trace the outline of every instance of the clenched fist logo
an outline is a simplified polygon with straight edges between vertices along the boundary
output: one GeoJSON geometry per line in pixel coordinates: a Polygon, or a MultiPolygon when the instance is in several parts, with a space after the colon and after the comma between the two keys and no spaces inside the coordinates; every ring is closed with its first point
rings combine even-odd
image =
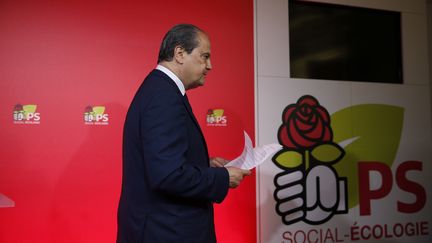
{"type": "Polygon", "coordinates": [[[333,135],[330,123],[330,117],[328,111],[312,96],[306,95],[299,98],[296,104],[288,105],[284,110],[282,116],[282,124],[278,131],[278,141],[284,147],[274,155],[272,161],[284,171],[275,176],[274,181],[276,188],[274,195],[276,202],[276,211],[281,217],[283,222],[288,225],[300,221],[315,225],[325,223],[335,214],[347,213],[348,209],[347,194],[347,179],[339,177],[332,165],[342,159],[345,154],[344,149],[332,141],[333,135]]]}

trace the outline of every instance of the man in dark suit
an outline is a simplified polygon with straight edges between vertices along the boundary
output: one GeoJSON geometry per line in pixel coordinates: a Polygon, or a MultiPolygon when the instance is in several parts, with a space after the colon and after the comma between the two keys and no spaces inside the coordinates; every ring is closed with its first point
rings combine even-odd
{"type": "Polygon", "coordinates": [[[230,187],[235,188],[250,171],[231,167],[223,167],[228,162],[221,158],[209,159],[206,143],[198,123],[195,118],[184,91],[203,85],[207,74],[211,68],[210,55],[210,42],[206,33],[193,25],[184,24],[175,26],[164,36],[159,53],[158,66],[146,78],[138,90],[129,108],[124,126],[123,149],[123,174],[122,189],[118,211],[118,228],[117,243],[166,243],[171,242],[182,243],[209,243],[216,242],[212,204],[222,202],[230,187]]]}

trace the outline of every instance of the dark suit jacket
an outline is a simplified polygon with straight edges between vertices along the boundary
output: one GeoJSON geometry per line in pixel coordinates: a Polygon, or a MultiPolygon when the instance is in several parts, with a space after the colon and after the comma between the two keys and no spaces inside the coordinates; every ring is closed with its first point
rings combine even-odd
{"type": "Polygon", "coordinates": [[[183,96],[174,82],[165,74],[158,70],[153,70],[144,81],[137,92],[129,108],[124,126],[123,149],[123,168],[122,189],[118,211],[118,243],[166,243],[170,242],[205,243],[216,242],[212,202],[221,202],[226,196],[229,186],[229,178],[228,171],[224,168],[210,168],[208,152],[203,135],[190,107],[187,97],[183,96]]]}

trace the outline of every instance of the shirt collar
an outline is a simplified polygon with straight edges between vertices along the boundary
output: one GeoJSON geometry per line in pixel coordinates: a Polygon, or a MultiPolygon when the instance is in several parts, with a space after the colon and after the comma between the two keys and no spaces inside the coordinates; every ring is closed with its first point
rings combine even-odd
{"type": "Polygon", "coordinates": [[[160,70],[161,71],[171,78],[175,83],[179,89],[183,96],[184,96],[186,91],[185,90],[184,84],[181,81],[172,71],[165,67],[161,65],[157,65],[156,69],[160,70]]]}

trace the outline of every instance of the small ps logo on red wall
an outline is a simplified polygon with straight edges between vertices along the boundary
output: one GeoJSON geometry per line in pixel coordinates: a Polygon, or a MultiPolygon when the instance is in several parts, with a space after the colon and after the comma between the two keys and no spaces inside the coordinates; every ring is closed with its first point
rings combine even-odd
{"type": "Polygon", "coordinates": [[[40,124],[41,117],[39,112],[36,112],[37,108],[37,105],[33,104],[24,105],[18,104],[17,103],[14,107],[13,114],[13,118],[14,124],[36,124],[36,125],[40,124]]]}
{"type": "Polygon", "coordinates": [[[88,106],[85,108],[84,115],[84,123],[87,125],[108,125],[109,120],[109,116],[105,111],[105,106],[88,106]]]}
{"type": "Polygon", "coordinates": [[[206,117],[207,126],[227,126],[228,120],[227,122],[227,117],[224,113],[224,110],[222,109],[208,109],[208,111],[206,117]]]}

